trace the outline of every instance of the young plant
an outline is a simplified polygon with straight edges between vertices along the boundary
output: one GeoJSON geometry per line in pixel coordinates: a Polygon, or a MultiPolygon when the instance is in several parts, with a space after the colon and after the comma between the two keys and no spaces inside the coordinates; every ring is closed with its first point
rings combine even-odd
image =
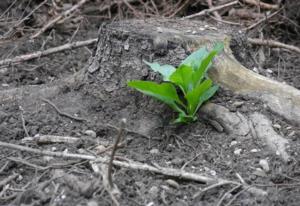
{"type": "Polygon", "coordinates": [[[207,75],[207,70],[211,67],[213,58],[223,49],[223,44],[218,42],[210,52],[206,48],[202,48],[194,52],[181,63],[177,69],[170,65],[160,65],[157,63],[151,63],[144,61],[152,70],[161,74],[163,78],[164,83],[159,83],[148,81],[134,80],[127,83],[129,87],[133,88],[145,94],[153,97],[165,103],[178,113],[178,117],[172,123],[187,123],[195,121],[197,118],[196,114],[202,104],[213,96],[218,89],[217,85],[213,84],[212,80],[207,75]],[[182,91],[177,93],[177,87],[182,91]]]}

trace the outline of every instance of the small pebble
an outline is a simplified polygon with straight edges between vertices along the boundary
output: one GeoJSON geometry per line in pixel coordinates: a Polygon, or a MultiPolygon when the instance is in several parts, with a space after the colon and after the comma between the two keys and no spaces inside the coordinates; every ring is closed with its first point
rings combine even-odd
{"type": "Polygon", "coordinates": [[[215,175],[217,174],[215,170],[210,170],[210,174],[213,176],[217,176],[215,175]]]}
{"type": "Polygon", "coordinates": [[[87,205],[88,206],[97,206],[100,205],[96,202],[98,201],[92,200],[88,202],[87,205]]]}
{"type": "Polygon", "coordinates": [[[158,154],[159,152],[159,150],[155,148],[154,148],[150,150],[150,154],[158,154]]]}
{"type": "Polygon", "coordinates": [[[50,156],[43,156],[43,160],[46,162],[48,162],[54,159],[54,157],[50,156]]]}
{"type": "Polygon", "coordinates": [[[237,101],[232,104],[233,106],[238,108],[242,106],[244,103],[243,101],[237,101]]]}
{"type": "Polygon", "coordinates": [[[4,73],[8,72],[8,68],[7,67],[3,67],[5,68],[0,69],[0,73],[4,74],[4,73]]]}
{"type": "Polygon", "coordinates": [[[271,69],[266,69],[266,72],[270,74],[274,73],[273,72],[271,69]]]}
{"type": "Polygon", "coordinates": [[[289,136],[287,137],[291,137],[295,135],[295,131],[293,131],[287,135],[289,136]]]}
{"type": "Polygon", "coordinates": [[[258,149],[254,149],[250,150],[250,152],[254,153],[258,152],[258,149]]]}
{"type": "Polygon", "coordinates": [[[164,190],[169,191],[171,189],[169,187],[165,185],[161,185],[160,187],[164,190]]]}
{"type": "Polygon", "coordinates": [[[150,193],[152,197],[155,198],[157,197],[159,192],[159,188],[156,186],[152,186],[149,190],[149,195],[150,193]]]}
{"type": "Polygon", "coordinates": [[[157,27],[157,31],[160,33],[164,32],[162,31],[164,30],[160,27],[157,27]]]}
{"type": "Polygon", "coordinates": [[[256,73],[259,73],[258,68],[254,67],[252,70],[256,73]]]}
{"type": "Polygon", "coordinates": [[[17,180],[18,181],[22,181],[23,180],[23,176],[22,175],[18,175],[17,180]]]}
{"type": "Polygon", "coordinates": [[[265,172],[265,171],[260,168],[256,168],[256,169],[253,173],[254,175],[262,177],[266,177],[267,176],[265,172]]]}
{"type": "Polygon", "coordinates": [[[96,132],[92,130],[87,130],[83,133],[91,137],[96,138],[96,132]]]}
{"type": "Polygon", "coordinates": [[[249,177],[250,180],[253,181],[257,179],[257,176],[253,174],[252,173],[249,177]]]}
{"type": "Polygon", "coordinates": [[[265,172],[269,172],[270,170],[270,168],[267,160],[265,159],[261,159],[259,162],[259,164],[265,172]]]}
{"type": "Polygon", "coordinates": [[[230,144],[230,146],[234,146],[235,145],[239,142],[236,141],[232,141],[230,144]]]}
{"type": "Polygon", "coordinates": [[[242,149],[237,149],[235,150],[234,151],[235,156],[236,155],[240,155],[242,151],[242,149]]]}
{"type": "Polygon", "coordinates": [[[103,145],[99,145],[95,148],[96,150],[97,155],[98,154],[103,153],[106,149],[107,148],[103,145]]]}
{"type": "Polygon", "coordinates": [[[173,158],[175,159],[171,160],[172,164],[179,166],[183,165],[184,161],[182,158],[176,157],[178,158],[173,158]]]}
{"type": "MultiPolygon", "coordinates": [[[[76,151],[81,154],[86,154],[86,150],[82,148],[80,148],[76,151]]],[[[64,153],[67,153],[67,150],[65,150],[64,153]]]]}
{"type": "Polygon", "coordinates": [[[129,44],[127,43],[125,45],[124,43],[124,48],[127,52],[129,49],[129,44]]]}
{"type": "Polygon", "coordinates": [[[9,87],[9,84],[3,83],[2,86],[5,87],[9,87]]]}
{"type": "Polygon", "coordinates": [[[289,126],[285,128],[288,130],[293,129],[291,128],[293,127],[289,126]]]}
{"type": "Polygon", "coordinates": [[[279,129],[281,129],[281,126],[278,124],[273,124],[273,127],[279,129]]]}
{"type": "Polygon", "coordinates": [[[167,179],[169,180],[166,180],[166,183],[172,187],[178,189],[179,188],[179,184],[175,181],[171,179],[167,179]]]}

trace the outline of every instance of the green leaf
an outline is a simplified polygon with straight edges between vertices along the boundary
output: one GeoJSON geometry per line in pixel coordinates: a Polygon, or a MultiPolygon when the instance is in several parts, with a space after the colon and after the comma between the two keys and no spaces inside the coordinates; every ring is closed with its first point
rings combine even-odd
{"type": "Polygon", "coordinates": [[[200,98],[200,101],[203,103],[212,97],[216,92],[219,88],[219,87],[218,85],[214,85],[207,90],[205,92],[200,98]]]}
{"type": "Polygon", "coordinates": [[[195,70],[196,70],[200,67],[201,63],[201,61],[203,58],[204,57],[208,54],[208,51],[204,47],[200,49],[199,49],[191,54],[184,60],[182,61],[181,65],[186,65],[191,67],[195,70]]]}
{"type": "Polygon", "coordinates": [[[145,63],[154,71],[159,73],[163,76],[163,80],[165,81],[169,81],[169,77],[176,71],[175,67],[174,67],[170,65],[161,65],[155,62],[156,63],[151,63],[144,60],[143,59],[144,63],[145,63]]]}
{"type": "Polygon", "coordinates": [[[136,80],[132,81],[129,81],[127,84],[128,86],[138,90],[139,91],[147,95],[154,97],[159,100],[165,103],[175,110],[176,111],[180,113],[186,113],[177,105],[180,105],[185,108],[185,106],[181,101],[178,96],[175,88],[173,84],[171,83],[163,83],[159,84],[154,82],[149,81],[145,81],[136,80]]]}
{"type": "Polygon", "coordinates": [[[193,88],[193,74],[194,72],[191,66],[184,65],[180,65],[178,69],[171,75],[169,79],[172,82],[181,88],[181,89],[185,96],[189,90],[190,92],[193,88]]]}
{"type": "Polygon", "coordinates": [[[201,63],[198,69],[196,70],[193,81],[195,86],[201,82],[206,75],[207,72],[211,65],[212,59],[221,51],[222,51],[224,46],[223,43],[218,43],[214,46],[213,50],[208,53],[207,54],[201,61],[201,63]]]}
{"type": "Polygon", "coordinates": [[[188,103],[187,109],[188,113],[188,115],[190,115],[194,116],[196,113],[198,109],[206,98],[206,97],[210,95],[205,92],[208,91],[212,85],[212,80],[210,79],[206,79],[206,80],[202,82],[203,83],[197,85],[197,87],[193,90],[187,93],[187,94],[185,97],[188,103]],[[205,94],[207,95],[206,96],[202,96],[205,94]]]}

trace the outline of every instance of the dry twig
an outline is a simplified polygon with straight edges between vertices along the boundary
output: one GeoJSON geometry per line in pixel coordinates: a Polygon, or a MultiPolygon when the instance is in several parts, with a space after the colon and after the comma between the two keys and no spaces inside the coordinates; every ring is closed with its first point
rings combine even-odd
{"type": "Polygon", "coordinates": [[[225,193],[218,202],[217,205],[217,206],[221,206],[223,201],[224,201],[226,197],[227,197],[233,192],[241,187],[241,185],[238,185],[234,187],[230,190],[225,193]]]}
{"type": "Polygon", "coordinates": [[[15,179],[16,179],[19,175],[15,173],[7,177],[1,181],[0,182],[0,189],[10,182],[11,181],[15,179]]]}
{"type": "Polygon", "coordinates": [[[279,9],[279,6],[274,4],[270,4],[263,2],[260,0],[243,0],[245,3],[259,7],[263,9],[275,10],[279,9]]]}
{"type": "Polygon", "coordinates": [[[243,30],[247,30],[246,31],[254,28],[264,22],[270,19],[276,15],[281,11],[281,9],[271,14],[266,16],[262,19],[253,24],[243,30]]]}
{"type": "Polygon", "coordinates": [[[27,15],[24,18],[17,22],[17,24],[13,25],[3,36],[5,37],[3,38],[7,38],[13,33],[15,32],[13,31],[25,21],[28,20],[29,17],[37,10],[49,0],[45,0],[42,2],[27,15]]]}
{"type": "Polygon", "coordinates": [[[126,122],[126,119],[122,119],[121,121],[121,125],[118,132],[118,135],[115,141],[114,146],[113,146],[111,155],[110,160],[108,166],[108,182],[111,189],[113,188],[112,173],[113,159],[114,161],[115,154],[118,148],[119,143],[122,141],[122,139],[121,141],[123,135],[126,122]]]}
{"type": "Polygon", "coordinates": [[[33,141],[39,144],[56,143],[64,143],[73,144],[78,142],[82,139],[75,137],[66,136],[48,135],[40,135],[33,137],[27,136],[27,137],[22,139],[22,142],[28,142],[33,141]]]}
{"type": "MultiPolygon", "coordinates": [[[[216,19],[218,20],[222,20],[222,18],[218,12],[216,11],[214,11],[212,12],[216,19]]],[[[214,8],[213,3],[212,5],[212,0],[206,0],[209,8],[210,9],[214,8]]]]}
{"type": "Polygon", "coordinates": [[[37,165],[36,165],[27,161],[26,160],[13,157],[7,157],[8,160],[22,164],[36,169],[39,170],[46,170],[50,168],[52,167],[45,167],[37,165]]]}
{"type": "Polygon", "coordinates": [[[20,105],[19,108],[21,112],[21,116],[22,126],[24,130],[26,137],[30,137],[29,136],[28,130],[27,130],[25,121],[23,113],[24,111],[22,107],[20,105]]]}
{"type": "Polygon", "coordinates": [[[200,16],[206,15],[215,11],[221,10],[221,9],[235,5],[239,3],[239,1],[235,1],[222,5],[218,6],[208,9],[202,10],[202,11],[195,14],[194,14],[180,18],[183,19],[189,19],[200,16]]]}
{"type": "Polygon", "coordinates": [[[77,121],[87,121],[86,119],[78,117],[73,116],[67,113],[60,110],[54,103],[49,100],[45,98],[41,98],[43,101],[51,105],[57,112],[58,113],[61,115],[77,121]]]}
{"type": "Polygon", "coordinates": [[[267,46],[272,47],[283,48],[300,54],[300,48],[295,46],[286,44],[273,40],[266,40],[255,38],[248,38],[248,42],[255,45],[267,46]]]}
{"type": "MultiPolygon", "coordinates": [[[[151,172],[168,176],[185,180],[189,180],[199,182],[206,184],[213,184],[223,182],[224,184],[228,182],[236,185],[240,183],[234,181],[230,181],[218,178],[214,178],[201,175],[180,170],[180,169],[161,167],[157,165],[153,166],[133,161],[129,160],[126,162],[122,161],[112,160],[114,165],[134,170],[139,170],[151,172]]],[[[97,162],[108,164],[110,160],[106,157],[98,157],[90,155],[78,154],[59,152],[45,151],[45,150],[29,148],[24,146],[7,143],[0,141],[0,147],[1,147],[28,152],[41,155],[52,156],[57,157],[77,159],[86,160],[93,160],[97,162]]],[[[247,191],[257,195],[266,196],[267,192],[263,190],[257,188],[253,188],[247,191]]],[[[241,185],[245,188],[249,188],[249,185],[241,185]]]]}
{"type": "MultiPolygon", "coordinates": [[[[193,199],[195,199],[202,195],[209,190],[219,187],[230,184],[234,184],[231,182],[218,182],[216,183],[211,185],[205,188],[198,192],[193,195],[193,199]]],[[[236,184],[240,187],[242,185],[240,184],[236,184]]]]}
{"type": "Polygon", "coordinates": [[[89,0],[82,0],[80,1],[75,5],[61,14],[57,16],[51,20],[45,25],[37,32],[33,35],[32,36],[31,38],[35,38],[37,37],[48,29],[52,27],[57,22],[70,15],[76,10],[79,8],[89,0]]]}
{"type": "Polygon", "coordinates": [[[31,53],[18,56],[14,57],[15,58],[10,58],[2,60],[0,60],[0,66],[4,65],[8,65],[21,62],[30,60],[44,56],[59,52],[66,50],[69,50],[81,47],[86,46],[93,44],[97,42],[97,38],[93,39],[91,39],[83,41],[79,41],[71,43],[69,43],[56,47],[51,48],[43,51],[38,51],[31,53]]]}

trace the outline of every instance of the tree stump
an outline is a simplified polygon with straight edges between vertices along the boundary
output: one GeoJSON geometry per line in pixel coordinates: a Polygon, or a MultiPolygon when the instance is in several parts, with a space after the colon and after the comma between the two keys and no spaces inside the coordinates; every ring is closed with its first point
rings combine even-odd
{"type": "MultiPolygon", "coordinates": [[[[212,26],[201,22],[193,21],[148,19],[150,20],[133,20],[109,23],[101,26],[97,45],[85,68],[69,78],[62,80],[60,86],[56,84],[36,87],[28,87],[0,92],[0,103],[8,104],[16,99],[29,107],[36,98],[43,97],[52,98],[59,95],[61,109],[71,110],[73,114],[78,112],[90,121],[116,124],[122,118],[126,118],[128,122],[128,129],[148,137],[162,134],[163,130],[157,130],[162,127],[168,127],[169,123],[175,116],[174,112],[166,106],[127,87],[127,81],[137,79],[160,80],[157,74],[151,71],[143,61],[156,62],[177,66],[189,54],[200,47],[204,46],[211,48],[214,43],[221,41],[225,44],[224,51],[216,57],[212,68],[209,73],[212,79],[218,83],[223,89],[228,89],[236,94],[253,98],[263,102],[276,114],[282,116],[294,124],[300,124],[300,91],[290,86],[280,83],[257,74],[249,70],[235,59],[242,61],[250,66],[245,36],[231,29],[212,26]],[[64,99],[71,104],[64,104],[61,99],[64,99]],[[31,91],[27,95],[26,91],[31,91]]],[[[290,160],[285,148],[288,143],[279,135],[272,139],[274,131],[271,124],[264,124],[263,128],[268,126],[269,136],[264,132],[260,132],[262,127],[260,124],[252,124],[253,119],[245,114],[235,113],[220,105],[209,103],[200,109],[202,117],[207,119],[219,131],[223,131],[241,138],[258,137],[268,144],[270,149],[279,154],[286,161],[290,160]],[[280,151],[275,150],[280,147],[280,151]]]]}

